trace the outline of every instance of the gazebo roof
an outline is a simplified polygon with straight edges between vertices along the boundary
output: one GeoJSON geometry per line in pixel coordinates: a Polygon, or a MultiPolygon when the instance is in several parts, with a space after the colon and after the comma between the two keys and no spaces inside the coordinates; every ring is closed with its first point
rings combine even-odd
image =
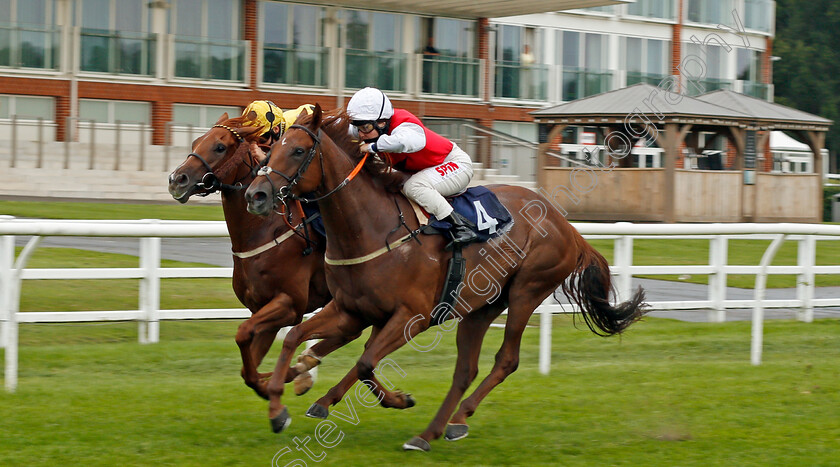
{"type": "Polygon", "coordinates": [[[663,114],[667,118],[691,117],[709,119],[737,120],[749,119],[749,115],[737,110],[694,98],[669,92],[648,84],[640,83],[635,85],[572,101],[551,107],[531,112],[537,120],[574,117],[586,117],[625,116],[638,113],[650,116],[655,113],[663,114]]]}
{"type": "Polygon", "coordinates": [[[738,111],[755,120],[810,125],[830,126],[834,121],[793,108],[770,102],[761,99],[727,90],[718,90],[701,95],[697,99],[706,102],[738,111]]]}

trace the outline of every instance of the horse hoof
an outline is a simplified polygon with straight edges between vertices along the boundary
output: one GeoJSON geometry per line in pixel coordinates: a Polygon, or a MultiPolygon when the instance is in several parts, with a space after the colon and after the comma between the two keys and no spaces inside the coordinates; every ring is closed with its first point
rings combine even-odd
{"type": "Polygon", "coordinates": [[[467,437],[468,433],[468,425],[464,424],[448,424],[446,428],[445,435],[445,439],[448,441],[456,441],[467,437]]]}
{"type": "Polygon", "coordinates": [[[405,401],[406,407],[404,408],[410,408],[415,406],[416,402],[414,398],[409,394],[405,394],[405,401]]]}
{"type": "Polygon", "coordinates": [[[272,429],[274,433],[280,433],[289,426],[292,420],[290,416],[286,407],[284,407],[281,413],[270,420],[272,429]]]}
{"type": "Polygon", "coordinates": [[[418,451],[428,452],[431,448],[430,444],[425,440],[419,437],[415,437],[403,444],[403,449],[407,451],[411,450],[418,451]]]}
{"type": "Polygon", "coordinates": [[[316,403],[312,403],[314,404],[307,410],[306,415],[307,417],[314,418],[323,419],[327,419],[329,412],[328,408],[322,406],[316,403]]]}
{"type": "Polygon", "coordinates": [[[295,377],[293,381],[294,385],[294,391],[297,396],[305,394],[313,385],[313,379],[310,373],[307,371],[302,373],[295,377]]]}

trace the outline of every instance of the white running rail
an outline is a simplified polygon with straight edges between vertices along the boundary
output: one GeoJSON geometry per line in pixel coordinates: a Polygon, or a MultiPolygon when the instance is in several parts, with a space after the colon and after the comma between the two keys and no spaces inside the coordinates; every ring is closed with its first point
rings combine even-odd
{"type": "MultiPolygon", "coordinates": [[[[160,280],[170,278],[231,278],[232,268],[217,267],[197,268],[161,268],[160,263],[161,237],[228,237],[225,222],[166,221],[154,220],[128,221],[80,221],[16,219],[0,216],[0,347],[5,347],[5,386],[8,391],[14,391],[17,385],[18,345],[18,323],[110,321],[139,321],[138,339],[142,344],[159,342],[159,320],[193,319],[246,318],[250,316],[248,309],[160,309],[160,280]],[[141,289],[137,310],[62,312],[19,312],[20,287],[24,279],[140,279],[141,289]],[[108,268],[26,269],[26,263],[44,236],[131,237],[140,238],[140,264],[138,268],[108,268]],[[32,236],[20,255],[15,255],[15,236],[32,236]]],[[[813,307],[840,306],[840,298],[814,299],[814,274],[840,274],[840,265],[815,266],[816,244],[817,240],[840,240],[840,226],[815,224],[642,224],[620,223],[611,224],[575,223],[575,227],[588,239],[614,239],[614,260],[611,268],[619,299],[630,297],[633,275],[686,274],[706,274],[710,275],[707,300],[657,302],[650,303],[654,310],[709,309],[714,321],[724,321],[726,309],[753,308],[752,364],[761,362],[761,339],[764,308],[799,308],[798,318],[807,322],[813,321],[813,307]],[[707,239],[710,243],[709,265],[633,266],[633,240],[637,238],[680,238],[707,239]],[[759,265],[727,265],[727,247],[729,238],[756,238],[774,240],[759,265]],[[767,274],[797,274],[797,298],[788,300],[766,300],[763,293],[767,274]],[[726,300],[726,278],[727,274],[755,274],[757,278],[754,300],[726,300]],[[776,250],[784,239],[798,241],[798,262],[796,266],[769,266],[776,250]]],[[[550,368],[551,314],[575,310],[552,303],[551,296],[538,310],[541,316],[540,349],[540,371],[547,374],[550,368]]]]}

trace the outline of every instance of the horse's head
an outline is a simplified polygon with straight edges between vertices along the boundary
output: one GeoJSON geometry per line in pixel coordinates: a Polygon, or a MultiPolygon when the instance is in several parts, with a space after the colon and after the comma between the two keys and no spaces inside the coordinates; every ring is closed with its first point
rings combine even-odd
{"type": "Polygon", "coordinates": [[[325,135],[320,130],[323,119],[323,112],[317,103],[311,116],[300,117],[295,125],[290,126],[279,140],[271,148],[266,165],[258,172],[258,176],[247,189],[245,196],[248,203],[248,211],[257,215],[267,215],[273,210],[276,200],[316,191],[322,180],[322,163],[313,163],[320,153],[321,137],[325,135]]]}
{"type": "Polygon", "coordinates": [[[181,203],[186,203],[191,195],[198,193],[207,194],[214,192],[223,184],[232,184],[241,164],[245,162],[244,154],[247,154],[247,145],[238,153],[241,143],[256,139],[259,127],[251,126],[243,126],[242,116],[230,120],[225,112],[211,129],[192,143],[192,151],[183,163],[169,175],[169,191],[172,197],[181,203]],[[233,157],[238,154],[243,155],[239,157],[233,157]]]}

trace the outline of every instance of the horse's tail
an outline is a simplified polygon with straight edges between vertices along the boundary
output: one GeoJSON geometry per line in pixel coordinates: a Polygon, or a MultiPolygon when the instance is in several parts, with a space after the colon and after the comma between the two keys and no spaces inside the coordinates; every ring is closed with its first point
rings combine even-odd
{"type": "Polygon", "coordinates": [[[646,310],[644,290],[640,286],[629,300],[612,306],[609,301],[609,295],[612,290],[611,277],[607,261],[602,255],[584,240],[582,236],[575,232],[575,241],[578,252],[576,267],[562,286],[563,293],[570,301],[579,307],[586,323],[592,332],[601,336],[607,336],[620,333],[633,323],[642,317],[646,310]]]}

